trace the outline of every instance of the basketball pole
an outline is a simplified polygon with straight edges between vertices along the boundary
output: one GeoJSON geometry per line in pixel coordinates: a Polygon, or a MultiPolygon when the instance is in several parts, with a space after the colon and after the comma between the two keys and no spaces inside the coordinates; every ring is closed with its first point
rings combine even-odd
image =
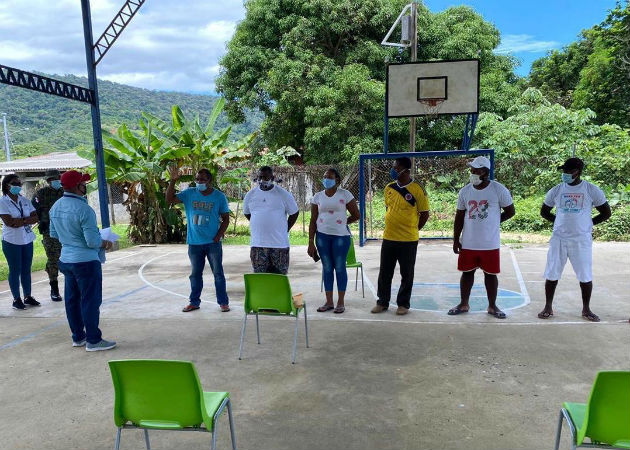
{"type": "MultiPolygon", "coordinates": [[[[412,30],[411,34],[412,38],[410,47],[411,51],[410,60],[412,63],[417,61],[417,44],[418,40],[417,31],[417,5],[416,0],[413,0],[411,4],[411,18],[412,30]]],[[[415,152],[416,130],[416,117],[409,117],[410,124],[409,139],[409,152],[415,152]]]]}

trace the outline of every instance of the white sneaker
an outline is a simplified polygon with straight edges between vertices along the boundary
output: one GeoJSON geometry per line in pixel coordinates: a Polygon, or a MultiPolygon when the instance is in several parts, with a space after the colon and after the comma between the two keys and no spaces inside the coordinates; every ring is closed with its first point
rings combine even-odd
{"type": "Polygon", "coordinates": [[[113,349],[116,345],[116,342],[112,341],[108,341],[103,339],[97,343],[93,344],[89,343],[86,344],[86,351],[90,352],[95,351],[101,351],[113,349]]]}
{"type": "Polygon", "coordinates": [[[85,338],[79,341],[73,341],[72,344],[73,347],[81,347],[86,345],[86,340],[85,338]]]}

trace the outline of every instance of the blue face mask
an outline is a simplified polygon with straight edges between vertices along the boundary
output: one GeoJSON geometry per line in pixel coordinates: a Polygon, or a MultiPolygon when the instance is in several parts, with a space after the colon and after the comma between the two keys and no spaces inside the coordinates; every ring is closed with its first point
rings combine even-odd
{"type": "Polygon", "coordinates": [[[62,188],[60,180],[54,180],[52,181],[51,182],[51,186],[52,188],[58,190],[62,188]]]}
{"type": "Polygon", "coordinates": [[[10,189],[10,193],[14,195],[18,195],[21,191],[21,186],[11,186],[10,189]]]}
{"type": "Polygon", "coordinates": [[[563,173],[561,175],[562,182],[567,183],[572,183],[574,180],[573,174],[563,173]]]}
{"type": "Polygon", "coordinates": [[[197,182],[196,187],[197,190],[202,192],[206,190],[207,188],[207,187],[206,183],[198,183],[197,182]]]}
{"type": "Polygon", "coordinates": [[[336,182],[334,179],[324,178],[322,181],[323,186],[327,189],[330,189],[334,187],[336,183],[336,182]]]}
{"type": "Polygon", "coordinates": [[[399,173],[393,168],[391,168],[390,171],[390,176],[392,180],[397,180],[399,173]]]}

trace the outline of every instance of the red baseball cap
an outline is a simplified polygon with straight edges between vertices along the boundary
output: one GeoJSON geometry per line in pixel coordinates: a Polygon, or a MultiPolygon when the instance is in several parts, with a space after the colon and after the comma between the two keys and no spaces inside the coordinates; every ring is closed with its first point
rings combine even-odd
{"type": "Polygon", "coordinates": [[[81,173],[74,170],[70,170],[62,174],[60,179],[61,183],[64,188],[68,188],[70,189],[76,187],[79,183],[87,181],[91,179],[90,175],[86,173],[81,173]]]}

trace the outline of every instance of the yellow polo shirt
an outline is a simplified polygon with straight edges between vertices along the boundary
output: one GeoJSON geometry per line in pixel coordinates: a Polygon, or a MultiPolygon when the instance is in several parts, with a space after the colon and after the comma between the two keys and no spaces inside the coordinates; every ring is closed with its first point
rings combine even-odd
{"type": "Polygon", "coordinates": [[[385,219],[385,226],[383,238],[387,240],[407,242],[419,240],[418,226],[419,220],[419,213],[425,211],[429,210],[428,196],[425,190],[419,183],[412,181],[407,185],[402,187],[398,186],[396,180],[386,186],[384,194],[386,210],[385,219]]]}

